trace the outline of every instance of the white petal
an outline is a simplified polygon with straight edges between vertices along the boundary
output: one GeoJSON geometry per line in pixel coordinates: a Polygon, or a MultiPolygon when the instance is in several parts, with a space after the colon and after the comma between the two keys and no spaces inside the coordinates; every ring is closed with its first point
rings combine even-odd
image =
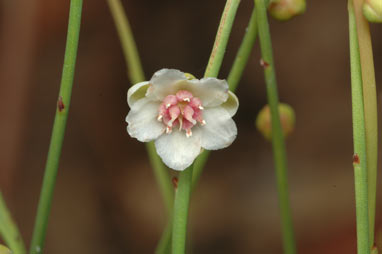
{"type": "Polygon", "coordinates": [[[175,170],[181,171],[185,169],[191,165],[195,159],[200,153],[201,149],[200,132],[197,128],[192,128],[193,133],[191,137],[187,138],[185,132],[174,129],[171,134],[164,134],[158,138],[155,142],[156,149],[158,154],[162,159],[165,164],[169,167],[175,170]]]}
{"type": "Polygon", "coordinates": [[[215,150],[224,148],[228,146],[233,142],[236,137],[237,133],[237,129],[235,124],[230,115],[224,108],[220,107],[206,109],[203,113],[203,117],[207,124],[200,128],[202,133],[201,135],[202,143],[202,147],[208,150],[215,150]]]}
{"type": "Polygon", "coordinates": [[[133,106],[131,110],[128,114],[126,118],[126,122],[128,123],[127,130],[130,136],[136,138],[142,142],[147,142],[157,138],[164,133],[165,129],[165,125],[161,122],[157,121],[159,103],[153,102],[146,98],[137,101],[133,106]]]}
{"type": "Polygon", "coordinates": [[[229,90],[228,95],[229,95],[227,101],[226,101],[220,106],[223,107],[229,113],[231,117],[235,115],[238,109],[239,103],[238,99],[236,95],[230,91],[229,90]]]}
{"type": "Polygon", "coordinates": [[[149,86],[149,82],[148,81],[144,81],[136,84],[129,89],[127,95],[127,99],[129,107],[132,108],[133,104],[144,97],[149,86]]]}
{"type": "Polygon", "coordinates": [[[218,106],[225,102],[228,98],[228,84],[226,80],[222,80],[214,78],[204,78],[200,80],[194,79],[187,82],[193,83],[193,87],[192,91],[194,96],[202,100],[203,107],[213,107],[218,106]]]}
{"type": "Polygon", "coordinates": [[[177,91],[174,85],[180,81],[187,80],[187,79],[184,73],[178,70],[174,69],[163,69],[156,72],[151,79],[150,82],[151,85],[147,91],[146,96],[154,100],[163,100],[166,96],[170,94],[174,94],[177,91]]]}

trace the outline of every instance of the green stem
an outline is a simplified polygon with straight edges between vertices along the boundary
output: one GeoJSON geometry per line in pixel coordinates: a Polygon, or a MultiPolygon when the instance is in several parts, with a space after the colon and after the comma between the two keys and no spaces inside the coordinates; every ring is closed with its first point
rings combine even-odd
{"type": "Polygon", "coordinates": [[[228,41],[238,7],[241,0],[227,0],[222,15],[220,22],[212,51],[206,69],[204,77],[217,77],[223,60],[225,51],[228,41]]]}
{"type": "Polygon", "coordinates": [[[26,253],[26,250],[21,236],[16,225],[13,220],[7,208],[3,197],[1,191],[0,194],[0,234],[6,244],[13,253],[22,254],[26,253]]]}
{"type": "Polygon", "coordinates": [[[349,22],[350,57],[351,71],[352,106],[353,128],[353,133],[354,151],[353,162],[355,182],[355,195],[356,207],[357,229],[357,244],[358,254],[366,254],[370,253],[369,234],[368,201],[368,185],[367,181],[368,175],[367,168],[366,145],[364,106],[362,82],[362,75],[357,33],[357,29],[352,0],[348,0],[349,22]]]}
{"type": "Polygon", "coordinates": [[[361,65],[363,94],[365,124],[366,146],[366,152],[368,175],[368,193],[369,215],[369,229],[370,249],[374,243],[374,233],[376,206],[377,171],[378,149],[378,123],[376,86],[371,36],[368,22],[364,17],[362,9],[364,0],[353,0],[359,51],[361,65]]]}
{"type": "Polygon", "coordinates": [[[285,143],[279,116],[278,105],[279,102],[278,97],[276,77],[273,57],[271,40],[267,15],[266,5],[264,0],[255,0],[255,4],[257,17],[260,44],[265,77],[268,102],[271,111],[272,133],[272,142],[275,164],[278,190],[279,202],[281,217],[282,230],[284,249],[285,253],[290,254],[296,253],[294,234],[289,201],[287,174],[287,163],[285,143]]]}
{"type": "MultiPolygon", "coordinates": [[[[208,64],[205,71],[205,77],[217,77],[222,63],[230,35],[240,0],[227,0],[225,7],[223,11],[213,47],[209,60],[208,64]]],[[[193,186],[195,186],[199,179],[209,155],[209,151],[205,151],[200,155],[199,155],[194,164],[193,186]]],[[[244,57],[242,60],[236,60],[239,56],[240,51],[236,57],[235,62],[236,66],[234,71],[231,68],[231,73],[234,72],[233,76],[231,76],[231,81],[237,83],[240,78],[246,62],[245,58],[246,57],[240,54],[240,57],[244,57]],[[238,78],[237,82],[234,78],[238,78]]],[[[252,46],[248,44],[243,46],[244,41],[247,42],[251,40],[248,38],[244,39],[240,48],[242,54],[246,53],[250,54],[250,50],[244,50],[244,48],[252,46]]],[[[246,33],[246,37],[251,37],[252,33],[246,33]]]]}
{"type": "MultiPolygon", "coordinates": [[[[108,0],[109,7],[116,26],[121,44],[124,54],[130,80],[134,84],[145,80],[143,69],[140,60],[138,52],[130,26],[122,4],[120,0],[108,0]]],[[[169,169],[163,164],[156,152],[155,147],[153,142],[148,142],[146,147],[151,165],[162,195],[168,214],[170,215],[172,211],[174,192],[169,173],[169,169]]]]}
{"type": "Polygon", "coordinates": [[[187,226],[189,207],[189,203],[191,194],[192,182],[192,176],[193,168],[192,166],[179,173],[178,187],[176,191],[174,203],[173,225],[172,242],[172,254],[184,254],[185,252],[186,244],[187,226]]]}
{"type": "Polygon", "coordinates": [[[71,0],[70,4],[70,8],[68,28],[66,47],[64,61],[62,77],[53,129],[45,170],[43,182],[32,239],[30,253],[32,254],[41,253],[44,246],[46,231],[56,179],[59,162],[69,109],[73,82],[78,45],[82,7],[82,0],[71,0]]]}
{"type": "Polygon", "coordinates": [[[171,253],[171,248],[172,230],[173,223],[170,221],[163,232],[160,240],[155,251],[155,254],[167,254],[171,253]]]}
{"type": "Polygon", "coordinates": [[[227,79],[229,86],[231,91],[235,91],[240,80],[243,72],[246,65],[256,39],[257,33],[256,12],[255,7],[252,12],[248,26],[246,32],[236,56],[230,72],[227,79]]]}
{"type": "MultiPolygon", "coordinates": [[[[228,77],[228,82],[231,91],[235,91],[240,80],[249,57],[250,53],[255,41],[257,33],[257,28],[255,14],[255,10],[253,10],[249,23],[246,29],[246,32],[239,49],[228,77]]],[[[192,189],[196,189],[195,188],[199,180],[210,153],[211,152],[205,150],[202,154],[198,156],[193,165],[193,174],[192,189]]],[[[219,71],[223,57],[217,58],[212,59],[215,54],[211,54],[210,61],[210,70],[215,70],[216,76],[219,71]]],[[[224,53],[228,42],[222,43],[222,38],[217,36],[215,43],[214,48],[218,52],[224,53]]],[[[167,242],[167,245],[163,244],[165,241],[166,236],[164,234],[158,246],[156,253],[169,253],[163,249],[168,249],[170,242],[167,242]],[[161,247],[166,246],[168,247],[161,247]]],[[[221,22],[220,26],[225,25],[232,26],[233,23],[221,22]]],[[[228,13],[228,9],[225,9],[222,16],[222,21],[225,14],[224,13],[228,13]]],[[[222,30],[227,30],[223,27],[224,28],[219,27],[218,32],[222,30]]],[[[207,75],[211,75],[214,73],[206,71],[207,75]]],[[[230,15],[236,15],[231,10],[230,15]]],[[[232,30],[230,26],[229,30],[232,30]]]]}
{"type": "Polygon", "coordinates": [[[154,175],[158,184],[167,212],[168,217],[171,217],[172,211],[173,209],[174,191],[169,172],[170,170],[163,163],[161,159],[156,152],[156,148],[155,147],[154,142],[147,142],[146,147],[150,163],[153,169],[154,175]]]}
{"type": "Polygon", "coordinates": [[[144,75],[143,69],[141,64],[138,52],[134,39],[127,16],[125,12],[122,4],[120,0],[108,0],[108,4],[113,18],[115,23],[125,58],[127,65],[127,69],[130,80],[134,84],[145,80],[144,75]]]}

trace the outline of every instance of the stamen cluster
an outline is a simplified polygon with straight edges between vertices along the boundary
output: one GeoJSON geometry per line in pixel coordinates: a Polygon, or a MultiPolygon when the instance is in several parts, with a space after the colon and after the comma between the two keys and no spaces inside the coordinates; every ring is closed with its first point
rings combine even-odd
{"type": "Polygon", "coordinates": [[[166,126],[166,133],[169,134],[171,133],[173,127],[179,125],[179,130],[185,130],[186,134],[186,137],[191,137],[192,133],[191,129],[199,122],[202,126],[206,124],[205,120],[203,120],[202,114],[203,108],[201,100],[198,98],[193,96],[191,92],[184,90],[180,90],[174,95],[169,95],[165,97],[163,101],[160,105],[158,111],[159,111],[158,115],[157,120],[163,122],[166,126]]]}

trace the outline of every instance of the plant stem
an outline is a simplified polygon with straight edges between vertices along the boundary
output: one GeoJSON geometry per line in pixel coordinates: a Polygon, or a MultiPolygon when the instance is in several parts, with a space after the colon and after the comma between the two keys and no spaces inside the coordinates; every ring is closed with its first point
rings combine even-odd
{"type": "Polygon", "coordinates": [[[26,253],[26,250],[21,236],[18,229],[11,216],[6,206],[6,204],[1,192],[0,193],[0,234],[5,242],[9,248],[13,253],[22,254],[26,253]]]}
{"type": "Polygon", "coordinates": [[[192,176],[193,168],[191,165],[190,167],[179,173],[179,178],[178,187],[176,191],[174,203],[173,225],[172,242],[172,254],[184,254],[185,252],[186,244],[187,226],[189,207],[189,203],[191,194],[192,180],[192,176]]]}
{"type": "Polygon", "coordinates": [[[143,69],[141,63],[138,52],[130,26],[127,16],[125,12],[122,4],[120,0],[108,0],[108,4],[113,18],[115,23],[121,44],[127,65],[127,71],[132,84],[134,84],[145,80],[143,69]]]}
{"type": "MultiPolygon", "coordinates": [[[[222,63],[230,35],[240,0],[227,0],[225,7],[223,11],[212,51],[205,71],[205,77],[217,77],[222,63]]],[[[194,164],[193,186],[195,186],[199,179],[209,155],[209,151],[205,151],[199,155],[194,164]]],[[[238,79],[241,77],[240,68],[242,72],[243,70],[242,63],[244,66],[245,59],[242,61],[236,60],[239,54],[235,58],[236,67],[233,75],[238,79]]],[[[242,53],[248,52],[249,55],[250,50],[243,50],[244,46],[241,46],[242,53]]],[[[247,37],[251,36],[251,33],[247,33],[246,36],[247,37]]],[[[231,81],[235,82],[234,81],[234,77],[231,77],[231,81]]],[[[242,57],[244,55],[239,55],[242,57]]],[[[244,41],[248,41],[248,39],[244,41]]]]}
{"type": "MultiPolygon", "coordinates": [[[[249,23],[246,29],[246,32],[239,49],[235,59],[228,78],[228,82],[231,91],[235,91],[240,80],[246,64],[247,62],[257,34],[257,28],[255,14],[255,10],[253,10],[249,23]]],[[[193,169],[192,190],[195,189],[203,170],[209,156],[210,152],[205,150],[202,154],[198,156],[193,165],[193,169]]],[[[223,57],[217,58],[212,59],[214,55],[212,52],[209,62],[210,66],[210,70],[215,70],[214,72],[206,71],[206,75],[211,75],[216,72],[215,77],[219,71],[223,57]]],[[[215,44],[213,48],[216,52],[220,52],[224,54],[227,42],[222,43],[221,37],[215,40],[215,44]]],[[[163,235],[159,245],[158,246],[156,253],[169,253],[161,250],[168,248],[170,243],[164,244],[166,235],[163,235]],[[162,246],[167,246],[166,248],[162,246]]],[[[233,22],[229,23],[225,22],[221,22],[219,27],[218,32],[226,29],[220,27],[223,26],[228,25],[232,27],[233,22]]],[[[222,16],[222,20],[225,15],[224,13],[228,13],[228,9],[225,9],[222,16]]],[[[231,11],[230,14],[234,16],[236,14],[231,11]]],[[[232,6],[227,3],[226,6],[232,6]]],[[[229,35],[225,38],[228,39],[229,35]]],[[[229,27],[229,32],[231,29],[229,27]]],[[[237,10],[237,7],[234,8],[237,10]]]]}
{"type": "Polygon", "coordinates": [[[366,152],[368,175],[368,193],[369,215],[369,232],[370,248],[374,245],[374,233],[376,206],[377,171],[378,149],[378,125],[377,104],[376,85],[374,67],[372,45],[369,24],[363,14],[362,7],[365,0],[353,0],[354,9],[356,24],[356,29],[358,37],[358,43],[361,67],[362,77],[363,96],[365,125],[366,145],[366,152]]]}
{"type": "Polygon", "coordinates": [[[31,254],[42,253],[44,246],[46,232],[53,194],[62,147],[67,119],[69,110],[74,74],[77,52],[80,28],[82,7],[82,0],[71,0],[70,5],[69,21],[68,26],[67,39],[61,83],[52,134],[47,160],[43,182],[32,239],[30,252],[31,254]]]}
{"type": "Polygon", "coordinates": [[[236,56],[230,72],[227,79],[229,85],[230,91],[235,91],[240,80],[243,72],[246,65],[254,44],[256,39],[257,33],[256,12],[255,7],[252,12],[248,26],[246,29],[246,32],[236,56]]]}
{"type": "Polygon", "coordinates": [[[273,57],[271,40],[268,21],[267,18],[267,10],[264,0],[255,0],[255,5],[257,17],[260,44],[265,77],[268,102],[271,111],[272,133],[272,143],[275,163],[278,192],[281,217],[282,230],[284,249],[285,253],[290,254],[296,253],[294,234],[289,201],[287,171],[287,163],[285,143],[279,116],[278,105],[279,102],[278,97],[276,77],[273,57]]]}
{"type": "MultiPolygon", "coordinates": [[[[120,0],[108,0],[109,7],[116,26],[127,65],[128,75],[132,84],[134,84],[145,80],[143,69],[140,60],[138,52],[130,26],[122,4],[120,0]]],[[[148,142],[146,147],[151,165],[153,169],[156,180],[159,186],[162,197],[169,215],[172,213],[174,193],[169,173],[169,169],[163,164],[157,153],[153,142],[148,142]]]]}
{"type": "Polygon", "coordinates": [[[365,120],[364,115],[364,104],[362,85],[362,75],[357,33],[357,29],[352,0],[348,0],[349,22],[350,57],[351,71],[352,106],[353,128],[353,133],[354,151],[353,162],[355,182],[355,196],[356,206],[357,228],[357,244],[358,254],[366,254],[370,253],[369,234],[368,201],[368,185],[367,178],[368,178],[366,148],[365,120]]]}
{"type": "Polygon", "coordinates": [[[156,248],[155,253],[156,254],[162,254],[171,253],[171,249],[172,231],[172,227],[173,225],[171,221],[170,221],[163,232],[160,240],[156,248]]]}
{"type": "Polygon", "coordinates": [[[238,7],[241,0],[227,0],[222,15],[213,47],[205,73],[204,77],[217,77],[223,60],[225,51],[228,41],[238,7]]]}

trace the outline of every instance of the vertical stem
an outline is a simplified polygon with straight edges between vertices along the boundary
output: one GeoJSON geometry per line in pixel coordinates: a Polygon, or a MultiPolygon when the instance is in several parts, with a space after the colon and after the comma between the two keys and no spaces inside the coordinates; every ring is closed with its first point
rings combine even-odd
{"type": "Polygon", "coordinates": [[[170,217],[172,213],[174,196],[174,191],[169,172],[169,170],[163,163],[161,159],[156,152],[156,149],[153,141],[146,143],[146,147],[151,166],[152,166],[155,178],[160,190],[167,212],[168,217],[170,217]]]}
{"type": "Polygon", "coordinates": [[[358,44],[356,23],[352,1],[353,0],[348,0],[349,22],[350,57],[351,71],[352,103],[353,131],[354,152],[353,161],[355,184],[356,218],[357,216],[357,244],[358,254],[366,254],[370,253],[369,234],[368,201],[368,185],[367,181],[368,175],[367,168],[366,145],[365,125],[362,83],[362,77],[360,57],[358,44]]]}
{"type": "Polygon", "coordinates": [[[115,23],[125,58],[127,65],[128,74],[131,81],[134,84],[145,80],[144,75],[143,69],[141,64],[138,52],[134,39],[127,16],[124,11],[123,6],[120,0],[108,0],[109,7],[115,23]]]}
{"type": "MultiPolygon", "coordinates": [[[[213,47],[204,75],[206,77],[217,77],[223,60],[225,51],[228,43],[229,38],[240,1],[241,0],[227,0],[225,7],[223,11],[213,47]]],[[[204,166],[207,161],[209,155],[209,151],[205,151],[200,155],[199,155],[194,164],[194,175],[193,186],[195,186],[203,170],[204,166]]],[[[239,78],[240,67],[236,69],[238,75],[235,77],[239,78]]]]}
{"type": "Polygon", "coordinates": [[[171,249],[172,231],[172,227],[173,225],[171,221],[170,221],[163,232],[160,240],[156,247],[155,254],[166,254],[171,253],[171,249]]]}
{"type": "Polygon", "coordinates": [[[356,24],[356,28],[358,40],[358,46],[360,58],[362,77],[363,96],[366,140],[366,152],[368,175],[368,193],[369,215],[369,239],[370,248],[374,245],[374,233],[376,206],[377,169],[378,151],[377,100],[375,74],[374,69],[372,45],[369,24],[363,14],[362,7],[365,0],[353,0],[354,9],[356,24]]]}
{"type": "Polygon", "coordinates": [[[287,161],[284,137],[282,131],[278,108],[278,97],[276,77],[273,57],[271,40],[266,10],[266,3],[262,0],[255,0],[255,4],[257,17],[260,44],[265,77],[268,102],[270,107],[272,127],[272,143],[275,163],[279,200],[284,248],[285,253],[290,254],[296,253],[294,234],[289,201],[287,174],[287,161]]]}
{"type": "Polygon", "coordinates": [[[73,82],[78,45],[82,7],[82,0],[71,0],[70,5],[69,21],[68,26],[67,39],[61,83],[52,134],[47,160],[43,182],[32,239],[30,253],[32,254],[41,253],[44,246],[46,232],[53,194],[61,152],[69,109],[73,82]]]}
{"type": "Polygon", "coordinates": [[[204,77],[217,77],[223,60],[225,51],[228,41],[232,27],[240,0],[227,0],[222,15],[218,29],[213,48],[206,69],[204,77]]]}
{"type": "MultiPolygon", "coordinates": [[[[221,53],[221,57],[215,57],[215,53],[212,52],[209,61],[209,68],[206,69],[206,76],[217,76],[222,62],[224,53],[227,45],[227,41],[233,24],[233,19],[236,14],[238,1],[234,3],[230,3],[227,0],[226,7],[223,12],[220,24],[214,44],[213,51],[221,53]],[[221,34],[226,34],[223,41],[221,34]],[[227,18],[228,12],[231,17],[227,18]],[[231,22],[227,22],[228,19],[231,22]],[[218,32],[220,31],[226,31],[224,32],[218,32]]],[[[247,62],[257,34],[256,24],[255,11],[253,10],[245,35],[235,59],[228,78],[228,82],[230,86],[230,91],[235,91],[235,90],[244,70],[244,68],[247,62]]],[[[194,189],[201,175],[210,153],[209,151],[204,151],[196,160],[193,165],[193,170],[192,189],[194,189]]],[[[166,236],[164,233],[155,253],[169,253],[164,250],[168,247],[170,243],[165,244],[166,236]]]]}
{"type": "Polygon", "coordinates": [[[233,64],[227,79],[229,85],[230,91],[235,91],[238,84],[241,78],[243,72],[246,65],[254,44],[256,39],[257,33],[256,12],[255,7],[252,12],[248,26],[246,29],[246,32],[236,56],[233,64]]]}
{"type": "MultiPolygon", "coordinates": [[[[138,52],[130,26],[122,4],[120,0],[108,0],[109,7],[116,26],[127,65],[128,73],[131,83],[134,84],[145,80],[143,69],[140,60],[138,52]]],[[[154,174],[163,198],[168,214],[171,214],[172,210],[174,192],[171,182],[168,169],[162,162],[156,152],[155,147],[153,142],[148,142],[146,147],[151,165],[154,171],[154,174]]]]}
{"type": "Polygon", "coordinates": [[[189,205],[192,183],[192,176],[193,168],[191,165],[190,167],[179,173],[179,178],[178,187],[176,191],[174,205],[173,223],[172,244],[172,254],[184,254],[186,246],[187,225],[188,217],[189,205]]]}
{"type": "Polygon", "coordinates": [[[1,191],[0,194],[0,235],[9,248],[13,253],[22,254],[26,253],[25,247],[21,236],[16,225],[13,220],[7,208],[3,197],[1,191]]]}

